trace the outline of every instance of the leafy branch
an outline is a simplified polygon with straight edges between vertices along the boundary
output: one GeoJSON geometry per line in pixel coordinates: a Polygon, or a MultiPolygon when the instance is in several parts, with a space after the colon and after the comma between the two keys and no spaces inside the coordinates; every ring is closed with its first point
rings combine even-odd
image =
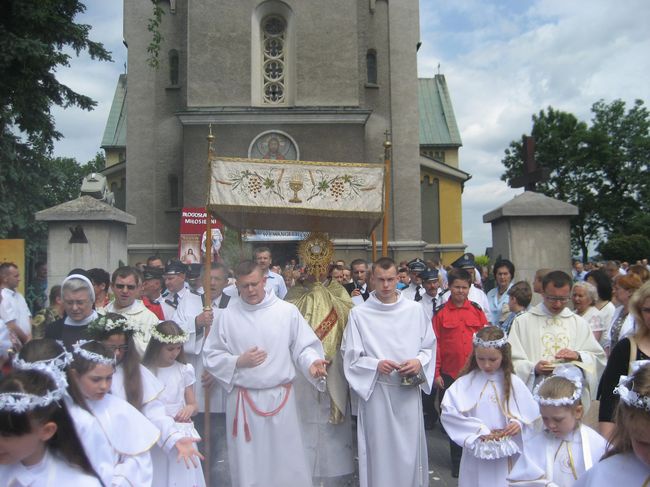
{"type": "Polygon", "coordinates": [[[147,60],[148,65],[156,70],[160,65],[160,51],[162,42],[164,38],[161,33],[160,28],[164,11],[161,6],[159,6],[156,0],[152,0],[153,7],[152,16],[148,21],[147,29],[152,35],[152,39],[147,48],[149,56],[147,60]]]}

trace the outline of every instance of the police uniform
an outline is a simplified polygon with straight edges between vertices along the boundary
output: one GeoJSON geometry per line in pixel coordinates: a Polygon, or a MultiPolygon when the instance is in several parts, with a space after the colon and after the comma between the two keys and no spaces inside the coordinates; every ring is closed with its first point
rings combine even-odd
{"type": "MultiPolygon", "coordinates": [[[[180,302],[186,295],[186,294],[191,292],[185,285],[180,291],[173,293],[167,290],[162,294],[162,300],[161,304],[165,320],[171,320],[180,302]]],[[[176,260],[169,260],[165,266],[164,275],[172,275],[181,274],[186,275],[187,271],[187,266],[181,262],[176,260]]]]}
{"type": "Polygon", "coordinates": [[[417,277],[421,273],[426,271],[427,269],[426,265],[422,259],[417,258],[412,260],[406,265],[408,265],[409,272],[412,276],[409,286],[402,290],[402,294],[406,299],[420,301],[425,291],[422,285],[417,283],[417,277]],[[412,277],[416,275],[416,279],[412,277]]]}

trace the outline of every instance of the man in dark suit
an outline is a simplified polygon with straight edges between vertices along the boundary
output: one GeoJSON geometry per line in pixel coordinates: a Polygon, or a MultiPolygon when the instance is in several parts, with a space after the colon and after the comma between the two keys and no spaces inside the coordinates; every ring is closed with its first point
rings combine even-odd
{"type": "Polygon", "coordinates": [[[352,274],[353,282],[343,285],[351,296],[362,296],[364,301],[368,299],[370,291],[367,284],[368,276],[368,263],[362,259],[356,259],[351,262],[350,266],[352,274]]]}

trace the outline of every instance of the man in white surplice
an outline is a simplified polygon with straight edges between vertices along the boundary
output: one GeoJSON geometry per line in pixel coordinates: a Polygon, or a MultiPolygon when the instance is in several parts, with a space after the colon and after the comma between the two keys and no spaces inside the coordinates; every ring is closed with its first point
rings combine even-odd
{"type": "Polygon", "coordinates": [[[272,292],[265,291],[265,278],[261,269],[252,261],[241,262],[236,271],[236,283],[241,299],[232,303],[218,315],[212,331],[205,340],[204,353],[204,366],[227,389],[226,418],[228,448],[232,485],[240,487],[253,486],[301,487],[313,485],[302,442],[292,384],[297,368],[316,386],[323,387],[327,363],[324,359],[322,344],[295,306],[281,300],[272,292]]]}
{"type": "Polygon", "coordinates": [[[430,394],[435,368],[435,337],[430,321],[419,303],[405,299],[397,289],[397,270],[394,260],[384,257],[374,263],[372,278],[374,289],[367,301],[351,310],[342,345],[345,375],[351,387],[359,396],[357,435],[358,439],[359,474],[361,487],[428,486],[428,462],[420,390],[430,394]]]}
{"type": "Polygon", "coordinates": [[[582,398],[585,410],[589,408],[591,399],[594,398],[599,379],[606,363],[606,354],[595,338],[587,321],[566,307],[570,299],[572,280],[570,276],[562,271],[551,271],[542,279],[543,293],[543,302],[533,307],[527,312],[515,318],[508,337],[512,350],[512,359],[515,373],[522,379],[531,390],[545,377],[551,374],[558,363],[571,362],[581,368],[585,379],[582,398]]]}

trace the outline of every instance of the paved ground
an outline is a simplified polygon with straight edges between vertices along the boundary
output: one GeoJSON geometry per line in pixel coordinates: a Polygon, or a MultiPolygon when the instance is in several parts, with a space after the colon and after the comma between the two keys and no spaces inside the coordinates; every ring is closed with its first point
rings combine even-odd
{"type": "MultiPolygon", "coordinates": [[[[451,477],[450,468],[449,445],[446,437],[438,425],[432,430],[426,431],[429,462],[429,487],[457,487],[457,480],[451,477]]],[[[222,414],[220,418],[213,426],[217,428],[217,444],[212,446],[216,460],[213,464],[211,487],[237,487],[231,485],[225,443],[225,421],[222,414]]],[[[355,474],[347,477],[334,480],[330,479],[315,482],[314,487],[358,487],[358,476],[356,471],[355,474]]]]}

